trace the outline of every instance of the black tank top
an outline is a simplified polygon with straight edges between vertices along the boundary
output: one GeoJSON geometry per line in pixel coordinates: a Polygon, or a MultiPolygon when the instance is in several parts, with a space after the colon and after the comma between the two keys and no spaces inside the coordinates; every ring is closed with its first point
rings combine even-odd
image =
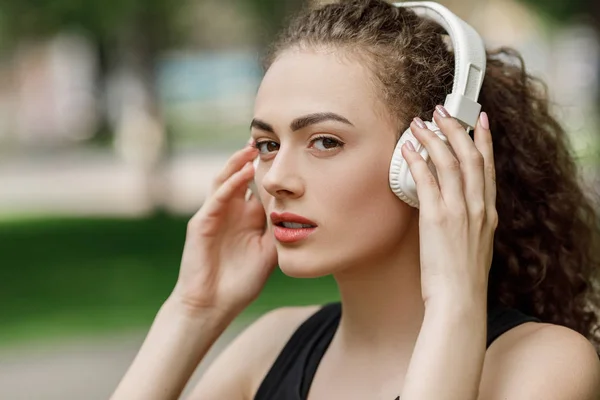
{"type": "MultiPolygon", "coordinates": [[[[341,314],[341,303],[335,302],[324,306],[302,323],[289,339],[265,377],[255,395],[254,400],[303,400],[307,398],[310,386],[318,366],[334,335],[339,323],[341,314]]],[[[502,334],[514,327],[527,322],[541,322],[537,319],[526,315],[514,309],[508,308],[496,307],[488,310],[487,347],[502,334]]]]}

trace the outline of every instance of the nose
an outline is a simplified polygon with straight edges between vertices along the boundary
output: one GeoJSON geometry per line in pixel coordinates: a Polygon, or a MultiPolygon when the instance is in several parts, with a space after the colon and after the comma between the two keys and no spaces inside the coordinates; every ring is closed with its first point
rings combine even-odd
{"type": "Polygon", "coordinates": [[[262,185],[269,194],[277,199],[296,198],[301,197],[304,193],[304,185],[302,180],[298,173],[298,161],[290,150],[284,153],[282,146],[276,155],[273,159],[268,170],[263,177],[262,185]]]}

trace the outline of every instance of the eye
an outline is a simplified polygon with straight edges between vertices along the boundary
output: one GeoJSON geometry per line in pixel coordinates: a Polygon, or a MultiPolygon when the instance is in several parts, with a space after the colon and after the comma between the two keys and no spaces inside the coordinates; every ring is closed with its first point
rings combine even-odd
{"type": "Polygon", "coordinates": [[[342,142],[334,138],[326,136],[321,136],[314,138],[311,142],[314,148],[318,150],[325,151],[332,150],[339,147],[343,146],[342,142]]]}
{"type": "Polygon", "coordinates": [[[263,140],[265,141],[257,141],[255,144],[256,148],[258,149],[260,154],[265,154],[273,152],[278,150],[280,145],[276,142],[268,140],[263,140]]]}

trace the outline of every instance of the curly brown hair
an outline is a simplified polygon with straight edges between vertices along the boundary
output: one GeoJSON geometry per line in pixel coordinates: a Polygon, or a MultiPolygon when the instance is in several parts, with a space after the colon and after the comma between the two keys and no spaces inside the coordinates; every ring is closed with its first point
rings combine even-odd
{"type": "MultiPolygon", "coordinates": [[[[483,109],[489,113],[496,165],[498,226],[495,234],[494,253],[489,279],[488,302],[516,308],[543,321],[568,327],[584,335],[599,349],[597,273],[600,269],[600,230],[598,216],[591,196],[587,196],[564,129],[550,113],[546,85],[526,72],[523,60],[513,49],[502,48],[487,54],[487,68],[479,100],[483,109]]],[[[398,125],[398,132],[403,132],[415,115],[431,121],[435,105],[442,104],[452,88],[454,72],[454,56],[444,31],[436,24],[420,17],[408,9],[395,7],[383,0],[350,0],[307,8],[293,19],[272,46],[265,59],[265,70],[284,51],[291,48],[311,49],[320,48],[333,48],[364,63],[371,73],[373,82],[398,125]]]]}

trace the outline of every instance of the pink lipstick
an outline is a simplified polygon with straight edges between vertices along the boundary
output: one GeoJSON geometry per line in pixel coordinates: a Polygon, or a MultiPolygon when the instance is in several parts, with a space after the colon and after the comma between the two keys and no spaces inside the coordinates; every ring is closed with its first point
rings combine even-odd
{"type": "Polygon", "coordinates": [[[274,229],[274,236],[279,242],[286,243],[293,243],[305,239],[316,230],[317,226],[315,222],[301,216],[294,214],[285,212],[280,214],[273,211],[270,216],[274,229]]]}

